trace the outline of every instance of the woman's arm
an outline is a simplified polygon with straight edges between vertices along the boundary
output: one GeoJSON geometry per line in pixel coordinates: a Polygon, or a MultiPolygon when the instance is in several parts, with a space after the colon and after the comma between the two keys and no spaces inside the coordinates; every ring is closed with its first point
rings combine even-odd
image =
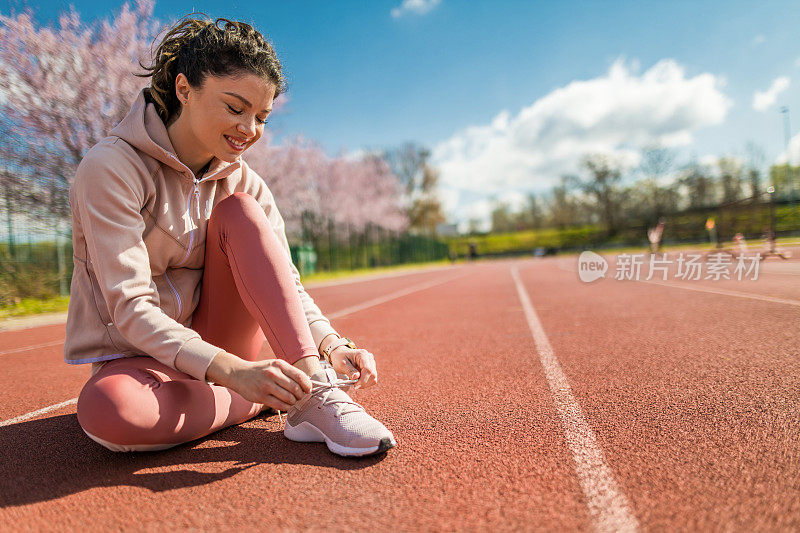
{"type": "Polygon", "coordinates": [[[113,145],[101,144],[89,151],[79,166],[70,193],[70,206],[85,238],[87,260],[97,279],[101,293],[115,327],[131,345],[170,367],[187,373],[200,380],[204,380],[207,367],[220,348],[204,341],[197,332],[172,319],[159,307],[160,299],[150,268],[149,254],[143,239],[145,224],[141,212],[146,200],[145,185],[150,176],[146,169],[138,168],[129,155],[113,145]]]}
{"type": "Polygon", "coordinates": [[[207,380],[234,390],[247,400],[285,411],[311,391],[312,385],[310,378],[303,372],[282,359],[271,359],[256,361],[247,361],[223,350],[212,359],[207,371],[207,380]]]}

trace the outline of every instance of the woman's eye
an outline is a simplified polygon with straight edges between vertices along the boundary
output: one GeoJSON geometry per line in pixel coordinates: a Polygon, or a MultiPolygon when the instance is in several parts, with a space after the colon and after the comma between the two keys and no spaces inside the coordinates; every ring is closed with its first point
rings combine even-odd
{"type": "Polygon", "coordinates": [[[242,113],[242,111],[234,109],[233,107],[227,104],[226,104],[230,111],[235,114],[237,115],[242,113]]]}
{"type": "Polygon", "coordinates": [[[263,125],[268,123],[269,122],[268,118],[266,118],[262,120],[257,118],[257,121],[261,124],[263,125]]]}

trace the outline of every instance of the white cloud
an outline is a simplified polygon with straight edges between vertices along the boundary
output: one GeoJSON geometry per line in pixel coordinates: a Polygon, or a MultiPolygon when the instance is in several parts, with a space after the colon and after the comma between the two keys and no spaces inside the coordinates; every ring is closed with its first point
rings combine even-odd
{"type": "MultiPolygon", "coordinates": [[[[789,142],[789,148],[788,152],[789,156],[788,160],[790,164],[795,165],[800,164],[800,133],[791,138],[789,142]]],[[[773,162],[773,164],[782,165],[787,163],[787,151],[783,150],[776,158],[773,162]]]]}
{"type": "Polygon", "coordinates": [[[515,190],[508,190],[499,194],[496,198],[497,203],[500,203],[508,205],[510,210],[514,212],[518,211],[525,207],[527,203],[527,199],[526,195],[519,191],[515,190]]]}
{"type": "Polygon", "coordinates": [[[444,211],[447,212],[451,212],[455,210],[459,203],[460,199],[460,193],[457,189],[449,187],[437,187],[437,196],[444,211]]]}
{"type": "Polygon", "coordinates": [[[760,34],[758,35],[757,35],[752,39],[751,43],[753,46],[757,46],[764,43],[766,39],[764,35],[760,34]]]}
{"type": "Polygon", "coordinates": [[[458,222],[458,231],[465,234],[469,228],[469,220],[476,219],[480,221],[476,230],[484,232],[490,231],[491,227],[491,212],[494,204],[488,199],[483,199],[468,204],[461,209],[462,217],[457,218],[458,222]]]}
{"type": "Polygon", "coordinates": [[[337,155],[347,161],[356,162],[362,161],[368,157],[375,156],[380,157],[383,153],[379,150],[361,148],[348,151],[344,149],[337,155]]]}
{"type": "MultiPolygon", "coordinates": [[[[540,98],[514,116],[507,110],[500,111],[489,124],[471,126],[434,147],[432,159],[441,171],[441,185],[485,195],[502,193],[509,190],[523,191],[548,189],[564,174],[576,172],[583,156],[592,153],[604,153],[616,158],[626,165],[638,164],[640,146],[659,143],[667,147],[690,144],[694,130],[722,122],[733,102],[719,90],[725,81],[709,72],[688,78],[682,66],[670,59],[661,60],[640,76],[621,59],[614,62],[605,75],[585,81],[574,81],[540,98]]],[[[463,210],[449,212],[453,220],[468,219],[463,210]]],[[[482,203],[472,203],[473,209],[485,209],[482,203]]]]}
{"type": "Polygon", "coordinates": [[[420,15],[426,14],[439,4],[441,0],[403,0],[402,4],[398,7],[392,9],[391,14],[393,18],[398,18],[408,13],[412,13],[420,15]]]}
{"type": "Polygon", "coordinates": [[[722,167],[720,163],[723,159],[727,160],[730,165],[731,161],[736,166],[741,167],[745,165],[745,160],[740,156],[731,154],[727,154],[723,156],[710,154],[708,154],[700,158],[699,162],[701,166],[705,168],[705,171],[709,173],[713,176],[719,176],[722,171],[722,167]]]}
{"type": "Polygon", "coordinates": [[[790,84],[790,78],[783,76],[775,79],[767,90],[763,92],[759,91],[755,91],[753,98],[753,109],[760,111],[765,111],[774,105],[780,93],[787,89],[790,84]]]}
{"type": "Polygon", "coordinates": [[[714,154],[706,154],[700,158],[699,163],[701,166],[705,166],[709,167],[717,165],[719,158],[720,157],[714,154]]]}

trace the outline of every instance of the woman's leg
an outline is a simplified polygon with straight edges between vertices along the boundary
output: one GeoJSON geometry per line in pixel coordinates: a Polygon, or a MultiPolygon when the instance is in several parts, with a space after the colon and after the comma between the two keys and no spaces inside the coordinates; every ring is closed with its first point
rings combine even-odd
{"type": "Polygon", "coordinates": [[[247,360],[256,360],[265,335],[276,356],[293,364],[303,357],[319,356],[302,305],[290,266],[290,261],[262,208],[252,196],[242,193],[235,193],[216,205],[208,225],[203,285],[200,301],[193,315],[191,326],[207,341],[247,360]]]}
{"type": "MultiPolygon", "coordinates": [[[[258,360],[265,333],[274,353],[291,363],[310,355],[318,355],[299,297],[286,254],[261,207],[250,195],[236,193],[215,206],[208,226],[201,296],[190,325],[203,339],[247,360],[258,360]]],[[[186,374],[170,368],[147,356],[109,361],[84,386],[78,401],[78,416],[80,424],[93,439],[116,451],[159,449],[196,439],[223,428],[252,418],[262,410],[263,405],[250,402],[232,390],[199,381],[186,374]]]]}
{"type": "Polygon", "coordinates": [[[142,451],[167,448],[202,437],[225,427],[246,421],[260,412],[263,405],[249,402],[233,391],[218,385],[210,385],[169,367],[147,355],[109,361],[85,384],[78,399],[77,412],[79,423],[87,434],[101,444],[115,451],[142,451]]]}

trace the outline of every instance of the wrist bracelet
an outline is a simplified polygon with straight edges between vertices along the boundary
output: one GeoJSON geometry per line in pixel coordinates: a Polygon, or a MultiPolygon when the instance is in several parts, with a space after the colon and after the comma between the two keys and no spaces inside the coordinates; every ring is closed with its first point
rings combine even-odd
{"type": "Polygon", "coordinates": [[[345,337],[341,337],[330,344],[321,352],[323,356],[327,362],[332,364],[331,353],[337,348],[341,346],[347,346],[353,349],[357,348],[355,344],[351,339],[345,337]]]}

